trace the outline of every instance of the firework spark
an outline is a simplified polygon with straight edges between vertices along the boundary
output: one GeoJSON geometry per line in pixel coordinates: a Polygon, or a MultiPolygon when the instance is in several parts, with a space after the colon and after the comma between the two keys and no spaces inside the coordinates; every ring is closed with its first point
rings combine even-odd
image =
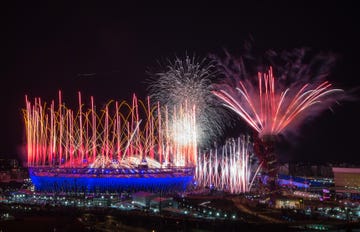
{"type": "MultiPolygon", "coordinates": [[[[196,111],[195,114],[196,126],[197,142],[200,146],[211,144],[223,133],[225,124],[226,126],[228,121],[226,112],[220,102],[211,92],[211,82],[217,77],[217,72],[213,63],[206,59],[198,61],[195,57],[191,58],[187,55],[184,59],[176,58],[173,62],[169,61],[163,72],[156,73],[151,75],[149,90],[152,102],[160,102],[161,106],[166,106],[169,111],[169,115],[173,115],[173,110],[178,110],[181,105],[188,105],[190,108],[195,107],[196,111]]],[[[170,122],[178,123],[180,121],[169,118],[170,122]]]]}
{"type": "Polygon", "coordinates": [[[235,139],[227,139],[225,145],[206,154],[200,154],[198,157],[198,164],[196,168],[196,173],[195,178],[199,186],[204,187],[214,187],[220,190],[232,193],[241,193],[250,191],[254,180],[260,167],[255,161],[256,161],[251,151],[251,145],[249,137],[242,136],[235,139]]]}
{"type": "MultiPolygon", "coordinates": [[[[172,131],[162,125],[168,125],[167,114],[163,120],[157,112],[161,106],[151,108],[149,98],[144,102],[139,100],[134,94],[131,105],[125,101],[119,102],[110,101],[100,113],[96,112],[93,97],[91,97],[91,105],[88,110],[83,106],[80,91],[78,95],[79,107],[77,111],[67,108],[62,101],[61,93],[59,90],[59,104],[57,108],[53,100],[48,108],[40,98],[36,98],[33,104],[26,95],[26,107],[23,111],[27,140],[28,166],[35,167],[39,166],[62,167],[94,167],[98,168],[111,167],[136,167],[144,162],[150,167],[154,168],[165,167],[163,164],[174,166],[194,166],[196,162],[196,144],[187,144],[185,149],[180,145],[178,140],[171,139],[167,131],[172,131]]],[[[174,118],[179,117],[173,114],[174,118]]]]}
{"type": "Polygon", "coordinates": [[[324,72],[318,75],[315,82],[310,82],[304,83],[304,79],[308,80],[311,75],[310,71],[313,66],[306,65],[302,65],[298,62],[302,59],[296,59],[291,65],[285,64],[290,70],[286,70],[283,66],[280,73],[281,78],[277,79],[273,73],[273,68],[271,67],[265,72],[258,72],[255,83],[253,77],[248,74],[244,74],[244,62],[233,62],[237,66],[236,71],[229,67],[222,65],[225,75],[236,80],[236,85],[230,84],[215,84],[213,94],[223,101],[226,106],[235,112],[255,130],[258,132],[260,137],[267,135],[278,135],[290,131],[310,116],[316,115],[344,96],[342,89],[333,88],[332,84],[325,80],[319,80],[324,78],[325,74],[324,72]],[[295,81],[289,83],[286,77],[295,81]],[[283,84],[288,82],[288,86],[283,84]]]}

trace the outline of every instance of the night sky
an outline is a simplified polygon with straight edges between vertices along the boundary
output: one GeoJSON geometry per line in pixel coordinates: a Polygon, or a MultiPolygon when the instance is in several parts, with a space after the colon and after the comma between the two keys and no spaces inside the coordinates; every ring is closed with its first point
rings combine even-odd
{"type": "MultiPolygon", "coordinates": [[[[265,51],[269,49],[280,50],[306,46],[321,51],[332,51],[340,57],[332,75],[327,78],[334,82],[336,87],[350,89],[360,85],[360,40],[359,14],[355,3],[324,1],[315,5],[298,1],[290,1],[284,5],[279,3],[257,3],[237,5],[190,5],[176,1],[182,6],[100,6],[84,4],[80,7],[75,5],[29,6],[20,4],[3,9],[1,24],[2,56],[1,83],[1,133],[0,156],[20,157],[21,149],[25,142],[24,124],[21,111],[24,106],[24,94],[48,101],[57,98],[57,92],[61,89],[66,102],[77,102],[77,91],[81,91],[86,102],[92,94],[97,105],[105,104],[110,99],[130,99],[133,92],[142,97],[146,96],[148,70],[157,66],[157,62],[168,58],[173,59],[175,55],[196,54],[201,57],[213,53],[220,53],[225,48],[234,54],[239,51],[244,41],[251,36],[257,49],[265,51]]],[[[304,125],[296,138],[289,139],[280,145],[281,156],[289,160],[310,161],[344,161],[359,162],[360,101],[343,102],[343,103],[325,112],[304,125]]]]}

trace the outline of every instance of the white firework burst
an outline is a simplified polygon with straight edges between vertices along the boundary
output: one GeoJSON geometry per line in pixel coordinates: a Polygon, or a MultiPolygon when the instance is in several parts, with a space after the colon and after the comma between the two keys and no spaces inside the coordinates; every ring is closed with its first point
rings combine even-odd
{"type": "Polygon", "coordinates": [[[192,57],[186,56],[183,58],[176,57],[173,61],[168,60],[163,66],[161,71],[150,73],[150,84],[148,88],[153,103],[159,102],[163,106],[167,106],[170,115],[174,115],[174,110],[185,104],[191,107],[195,105],[196,111],[196,119],[197,143],[201,146],[207,146],[217,140],[223,133],[225,129],[229,124],[230,120],[227,116],[229,112],[222,106],[220,101],[211,93],[211,84],[217,77],[218,73],[213,62],[208,59],[199,59],[194,56],[192,57]]]}

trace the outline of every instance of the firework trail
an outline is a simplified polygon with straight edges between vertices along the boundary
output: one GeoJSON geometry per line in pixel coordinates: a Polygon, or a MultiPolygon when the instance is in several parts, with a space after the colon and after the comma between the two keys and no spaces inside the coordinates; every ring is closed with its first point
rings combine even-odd
{"type": "MultiPolygon", "coordinates": [[[[219,138],[224,132],[224,126],[229,125],[229,120],[227,116],[227,112],[220,102],[211,92],[211,83],[217,76],[217,72],[214,63],[206,59],[199,60],[196,58],[187,56],[183,58],[176,57],[174,61],[169,61],[164,67],[162,72],[156,72],[151,75],[149,88],[148,88],[152,102],[159,102],[162,106],[166,106],[170,116],[175,114],[173,111],[184,105],[193,106],[196,108],[195,117],[196,123],[197,143],[201,146],[205,146],[211,144],[219,138]]],[[[175,120],[170,117],[169,121],[175,120]]]]}
{"type": "MultiPolygon", "coordinates": [[[[39,98],[35,98],[34,103],[25,97],[26,106],[23,110],[27,143],[28,158],[27,163],[29,167],[47,166],[54,167],[82,167],[103,168],[107,167],[118,168],[134,168],[141,164],[145,161],[150,168],[159,168],[164,167],[164,163],[171,166],[196,166],[196,144],[187,144],[185,148],[179,145],[179,141],[166,136],[167,131],[172,131],[162,124],[168,125],[167,119],[169,117],[165,113],[165,119],[161,119],[161,115],[157,113],[161,106],[151,107],[149,98],[145,101],[141,101],[134,95],[130,104],[126,101],[119,102],[110,100],[100,112],[96,111],[93,96],[88,109],[84,105],[79,91],[78,95],[79,106],[77,110],[69,109],[62,100],[62,94],[59,90],[58,107],[53,100],[49,106],[39,98]]],[[[194,120],[188,119],[187,123],[189,130],[194,131],[190,128],[195,124],[194,120]]],[[[181,112],[190,110],[181,108],[181,112]]],[[[182,116],[173,115],[174,118],[182,116]]]]}
{"type": "Polygon", "coordinates": [[[201,154],[198,157],[195,179],[200,187],[214,187],[220,190],[229,192],[235,194],[250,191],[254,178],[259,170],[260,165],[258,165],[254,156],[251,150],[252,146],[249,137],[242,136],[235,139],[227,139],[224,146],[211,150],[207,153],[201,154]]]}
{"type": "Polygon", "coordinates": [[[261,70],[256,73],[245,71],[246,61],[243,57],[237,60],[233,58],[227,53],[227,58],[223,61],[218,59],[222,71],[225,76],[231,82],[212,85],[215,87],[213,94],[223,101],[226,106],[235,112],[249,125],[258,133],[260,138],[269,135],[277,135],[296,130],[297,126],[302,123],[311,116],[316,116],[336,102],[344,97],[344,91],[333,87],[329,81],[324,80],[329,71],[329,67],[333,62],[331,55],[327,60],[325,55],[319,55],[312,59],[306,63],[306,51],[303,49],[297,49],[292,52],[284,52],[279,56],[274,52],[267,52],[268,60],[271,65],[266,71],[266,65],[256,67],[261,70]],[[273,74],[277,71],[278,75],[273,74]]]}

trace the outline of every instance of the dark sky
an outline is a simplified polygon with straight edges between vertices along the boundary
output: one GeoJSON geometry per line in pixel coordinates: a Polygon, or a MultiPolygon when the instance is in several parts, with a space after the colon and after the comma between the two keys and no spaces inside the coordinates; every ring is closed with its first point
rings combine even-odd
{"type": "MultiPolygon", "coordinates": [[[[341,57],[330,79],[339,87],[349,89],[359,85],[360,49],[360,28],[357,23],[359,12],[353,3],[338,1],[322,1],[316,5],[300,1],[289,1],[285,4],[261,1],[257,3],[236,5],[189,5],[176,1],[182,6],[121,6],[89,5],[85,4],[81,6],[67,5],[36,6],[19,4],[3,9],[1,24],[2,55],[1,86],[1,132],[0,154],[14,157],[19,156],[19,149],[24,143],[24,126],[21,110],[24,106],[24,95],[27,94],[31,97],[41,97],[45,100],[57,99],[57,91],[61,89],[66,102],[76,101],[76,93],[80,90],[86,98],[93,95],[97,104],[102,104],[111,99],[130,99],[132,93],[136,93],[141,97],[146,95],[146,71],[152,67],[157,67],[157,61],[187,53],[201,56],[221,52],[224,47],[235,54],[250,35],[254,38],[256,47],[264,50],[271,49],[280,50],[306,46],[318,50],[333,51],[341,57]],[[95,74],[90,77],[78,74],[95,74]]],[[[340,104],[333,112],[327,111],[302,127],[299,137],[281,145],[282,155],[294,160],[313,161],[350,161],[359,162],[360,105],[358,101],[340,104]]]]}

